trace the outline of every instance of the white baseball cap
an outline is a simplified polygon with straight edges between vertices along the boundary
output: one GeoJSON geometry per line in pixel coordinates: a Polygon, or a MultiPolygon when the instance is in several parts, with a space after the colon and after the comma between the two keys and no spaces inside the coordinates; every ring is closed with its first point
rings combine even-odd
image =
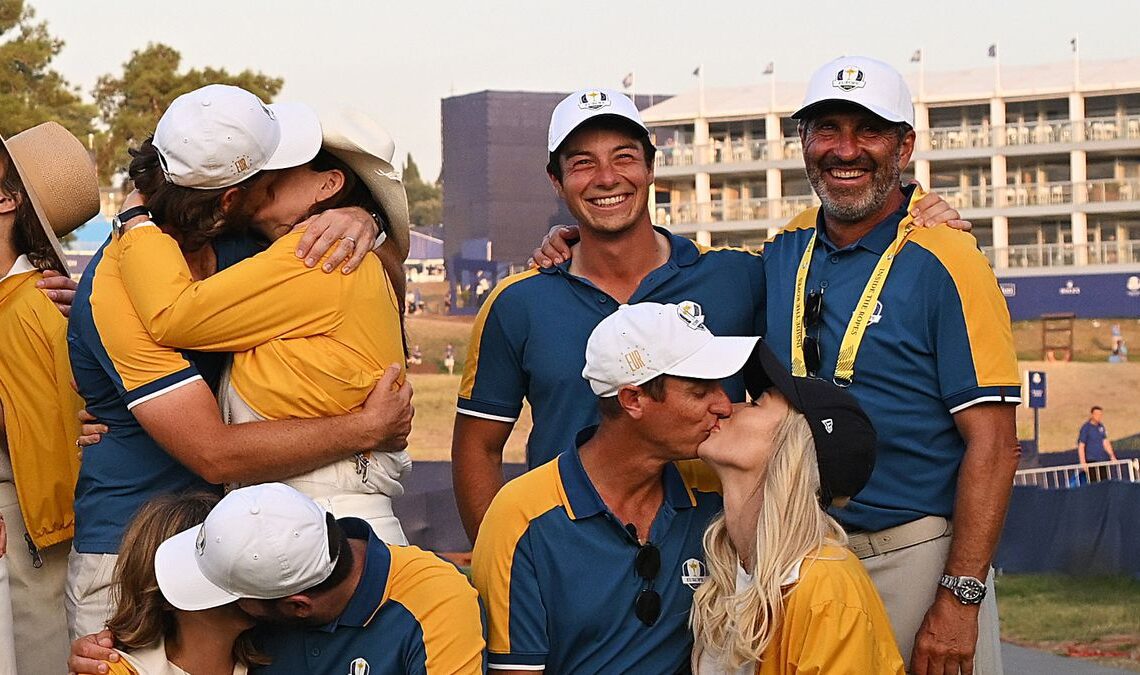
{"type": "Polygon", "coordinates": [[[614,313],[602,320],[591,334],[586,346],[586,365],[582,374],[589,382],[594,393],[601,397],[615,396],[622,386],[642,384],[662,374],[715,381],[731,376],[742,368],[756,345],[759,337],[716,337],[704,325],[705,318],[701,305],[692,301],[684,301],[678,304],[640,303],[622,306],[614,313]]]}
{"type": "Polygon", "coordinates": [[[167,180],[175,185],[198,189],[210,189],[230,187],[261,171],[294,167],[311,161],[321,148],[322,132],[316,112],[306,105],[298,103],[281,103],[265,105],[255,94],[235,86],[211,84],[182,95],[174,100],[158,122],[153,143],[159,154],[167,180]]]}
{"type": "Polygon", "coordinates": [[[234,490],[224,497],[211,511],[202,525],[181,532],[163,542],[156,551],[155,570],[159,587],[167,601],[179,609],[193,611],[216,607],[242,598],[265,599],[283,598],[316,586],[329,577],[336,563],[329,555],[329,535],[325,511],[309,498],[289,486],[278,483],[266,483],[234,490]]]}
{"type": "Polygon", "coordinates": [[[596,88],[580,90],[569,95],[558,104],[552,113],[548,136],[548,152],[554,152],[571,133],[585,122],[594,118],[607,115],[617,116],[630,121],[642,130],[647,138],[649,133],[634,103],[625,95],[615,90],[596,88]]]}
{"type": "Polygon", "coordinates": [[[910,91],[902,75],[890,65],[878,60],[861,56],[843,56],[820,67],[810,78],[802,106],[791,116],[796,120],[810,116],[810,109],[821,103],[833,101],[844,101],[857,104],[888,121],[914,126],[914,109],[910,91]]]}

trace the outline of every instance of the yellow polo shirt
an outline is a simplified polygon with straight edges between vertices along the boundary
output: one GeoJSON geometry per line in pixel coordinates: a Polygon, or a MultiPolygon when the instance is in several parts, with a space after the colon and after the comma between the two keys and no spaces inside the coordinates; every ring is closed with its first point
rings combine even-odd
{"type": "Polygon", "coordinates": [[[794,586],[786,597],[785,614],[778,634],[768,646],[755,672],[759,675],[788,675],[808,673],[827,673],[831,675],[905,675],[904,666],[883,604],[867,573],[855,555],[845,548],[827,545],[817,554],[803,559],[794,586]]]}
{"type": "Polygon", "coordinates": [[[307,418],[337,415],[358,410],[387,365],[405,362],[398,299],[377,257],[368,256],[353,274],[325,273],[319,267],[309,268],[293,255],[305,228],[297,228],[274,242],[268,249],[201,281],[195,282],[175,241],[152,225],[132,229],[122,237],[120,264],[125,286],[140,319],[156,342],[171,347],[208,351],[235,352],[231,383],[243,400],[264,419],[307,418]]]}
{"type": "MultiPolygon", "coordinates": [[[[82,403],[72,388],[66,336],[67,322],[54,305],[34,284],[43,276],[22,255],[13,267],[0,281],[0,401],[3,407],[3,427],[11,460],[16,492],[27,530],[36,546],[41,549],[71,539],[74,531],[73,497],[79,465],[75,442],[80,430],[76,414],[82,403]]],[[[21,543],[8,540],[9,552],[21,543]]]]}

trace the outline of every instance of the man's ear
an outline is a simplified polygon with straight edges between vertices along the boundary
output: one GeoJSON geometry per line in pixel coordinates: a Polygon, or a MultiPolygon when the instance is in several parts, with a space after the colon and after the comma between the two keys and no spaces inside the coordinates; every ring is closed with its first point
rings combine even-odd
{"type": "Polygon", "coordinates": [[[903,138],[900,144],[899,153],[899,171],[902,172],[908,166],[914,151],[916,139],[916,132],[912,129],[908,129],[903,138]]]}
{"type": "Polygon", "coordinates": [[[561,181],[551,172],[547,171],[548,179],[549,179],[556,194],[559,198],[564,200],[565,198],[561,181]]]}
{"type": "Polygon", "coordinates": [[[617,397],[619,404],[625,413],[635,420],[641,419],[644,414],[644,406],[647,396],[644,391],[640,386],[632,385],[627,385],[620,388],[617,397]]]}
{"type": "Polygon", "coordinates": [[[322,181],[319,188],[318,202],[322,202],[337,195],[345,184],[346,178],[343,172],[339,169],[331,169],[326,171],[322,172],[322,181]]]}
{"type": "Polygon", "coordinates": [[[313,604],[310,596],[302,594],[295,594],[276,601],[279,607],[285,615],[299,619],[307,619],[311,617],[313,613],[313,604]]]}
{"type": "Polygon", "coordinates": [[[5,194],[0,194],[0,214],[4,214],[13,213],[21,203],[21,195],[10,196],[5,194]]]}
{"type": "Polygon", "coordinates": [[[241,188],[235,187],[231,187],[224,192],[220,201],[222,212],[224,214],[228,214],[237,202],[239,193],[241,192],[241,188]]]}

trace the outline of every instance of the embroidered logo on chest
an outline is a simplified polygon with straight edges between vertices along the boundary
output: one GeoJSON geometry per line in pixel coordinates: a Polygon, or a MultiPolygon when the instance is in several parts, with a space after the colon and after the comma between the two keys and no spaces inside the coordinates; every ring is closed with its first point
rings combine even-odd
{"type": "Polygon", "coordinates": [[[363,658],[355,658],[349,665],[348,675],[370,675],[370,664],[363,658]]]}
{"type": "Polygon", "coordinates": [[[683,584],[694,590],[706,581],[708,577],[707,573],[707,569],[702,561],[694,558],[690,558],[683,563],[682,570],[681,580],[683,584]]]}

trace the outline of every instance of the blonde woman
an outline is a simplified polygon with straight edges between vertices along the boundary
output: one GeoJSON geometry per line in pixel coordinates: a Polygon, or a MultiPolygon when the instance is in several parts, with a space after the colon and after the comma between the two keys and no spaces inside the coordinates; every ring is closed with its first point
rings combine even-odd
{"type": "Polygon", "coordinates": [[[248,632],[255,622],[233,602],[201,611],[186,611],[173,608],[159,589],[155,571],[155,556],[160,543],[182,531],[200,525],[220,498],[204,491],[189,494],[160,496],[143,506],[124,535],[115,570],[112,594],[117,608],[107,624],[121,657],[117,662],[108,662],[108,675],[172,675],[186,673],[197,675],[244,675],[250,666],[268,664],[268,659],[254,648],[248,632]]]}
{"type": "Polygon", "coordinates": [[[824,508],[857,494],[869,476],[874,462],[875,435],[868,419],[849,394],[819,379],[793,378],[762,342],[744,371],[754,402],[737,406],[697,451],[721,478],[725,511],[711,523],[704,537],[708,579],[695,593],[691,621],[695,636],[693,663],[697,673],[788,675],[795,673],[862,674],[905,673],[883,604],[859,560],[846,547],[846,534],[824,508]]]}

